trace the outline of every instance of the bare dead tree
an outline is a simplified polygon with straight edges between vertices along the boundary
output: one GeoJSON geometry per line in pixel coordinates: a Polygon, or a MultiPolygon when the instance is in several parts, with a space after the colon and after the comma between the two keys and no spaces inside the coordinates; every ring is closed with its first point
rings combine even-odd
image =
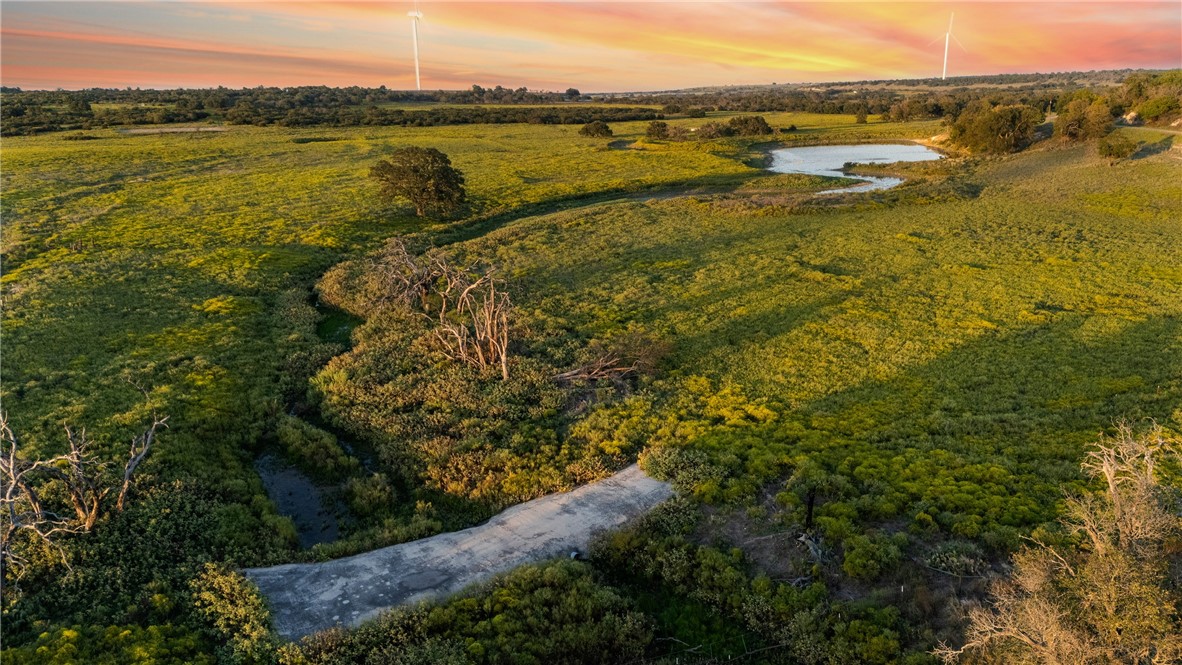
{"type": "Polygon", "coordinates": [[[446,264],[435,258],[424,260],[417,257],[410,252],[401,238],[393,238],[386,243],[382,250],[371,259],[370,272],[379,280],[382,304],[395,303],[410,307],[417,306],[426,308],[436,282],[446,270],[446,264]]]}
{"type": "Polygon", "coordinates": [[[124,466],[122,482],[116,503],[116,511],[123,512],[132,482],[132,477],[138,467],[147,456],[154,441],[158,429],[162,427],[167,428],[167,416],[160,417],[153,415],[153,422],[144,432],[132,439],[128,459],[124,466]]]}
{"type": "Polygon", "coordinates": [[[381,305],[396,305],[419,310],[432,322],[433,333],[442,353],[450,359],[483,369],[494,367],[499,368],[504,381],[509,378],[508,361],[511,330],[512,306],[508,294],[501,289],[491,270],[479,271],[472,268],[453,266],[440,252],[430,252],[422,256],[412,254],[401,239],[391,239],[372,259],[369,272],[378,282],[380,294],[375,303],[381,305]]]}
{"type": "Polygon", "coordinates": [[[606,380],[617,382],[630,377],[652,373],[660,359],[668,350],[668,345],[639,332],[630,332],[608,343],[593,341],[589,348],[593,359],[577,367],[557,375],[553,379],[560,383],[606,380]]]}
{"type": "Polygon", "coordinates": [[[58,534],[90,532],[102,516],[108,495],[117,489],[116,510],[124,509],[135,471],[148,455],[159,429],[167,426],[167,417],[153,416],[153,421],[144,432],[133,438],[121,477],[115,481],[108,472],[108,466],[93,454],[85,429],[76,431],[69,426],[65,428],[68,452],[43,460],[27,460],[20,456],[18,439],[9,426],[6,414],[0,413],[0,443],[4,449],[0,459],[0,477],[3,481],[2,509],[6,520],[0,532],[0,555],[5,566],[24,567],[25,559],[13,550],[14,539],[23,532],[64,554],[55,539],[58,534]],[[59,481],[64,488],[75,517],[70,518],[46,509],[38,488],[50,481],[59,481]]]}
{"type": "Polygon", "coordinates": [[[509,378],[508,365],[511,303],[507,293],[498,289],[497,283],[491,272],[481,275],[471,282],[464,271],[449,269],[444,272],[437,288],[440,303],[435,318],[437,325],[435,336],[447,357],[479,368],[500,367],[503,381],[509,378]]]}
{"type": "Polygon", "coordinates": [[[0,534],[0,562],[6,570],[14,570],[18,578],[27,564],[27,559],[13,549],[13,545],[16,539],[23,534],[30,535],[36,540],[52,547],[65,562],[64,552],[56,542],[56,535],[63,533],[76,533],[82,531],[82,527],[73,520],[45,509],[37,488],[36,476],[52,468],[61,460],[61,456],[45,460],[27,461],[18,456],[18,439],[9,427],[6,414],[0,412],[0,443],[3,447],[3,452],[0,456],[0,477],[3,481],[2,504],[4,519],[0,534]]]}
{"type": "Polygon", "coordinates": [[[1037,541],[1015,556],[1013,574],[993,584],[990,606],[970,610],[966,643],[958,649],[942,644],[933,653],[946,662],[954,662],[966,651],[985,652],[1009,662],[1056,665],[1122,662],[1156,664],[1175,663],[1182,659],[1182,624],[1174,612],[1178,594],[1170,591],[1168,567],[1164,564],[1166,544],[1182,534],[1182,521],[1166,500],[1167,489],[1158,483],[1155,473],[1161,456],[1177,453],[1159,426],[1138,437],[1128,424],[1118,425],[1116,436],[1103,438],[1088,454],[1081,467],[1094,478],[1105,481],[1105,492],[1098,496],[1069,497],[1062,524],[1068,531],[1085,536],[1084,548],[1062,551],[1037,541]]]}

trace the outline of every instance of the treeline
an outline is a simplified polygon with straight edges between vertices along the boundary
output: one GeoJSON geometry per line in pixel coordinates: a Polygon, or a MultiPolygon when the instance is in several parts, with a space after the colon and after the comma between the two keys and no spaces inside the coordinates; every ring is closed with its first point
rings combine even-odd
{"type": "Polygon", "coordinates": [[[811,89],[783,88],[766,88],[757,90],[723,91],[708,93],[629,96],[614,97],[613,101],[628,104],[660,104],[665,114],[692,114],[694,110],[741,112],[797,112],[856,115],[862,112],[895,121],[906,121],[937,118],[953,115],[978,99],[1026,103],[1045,107],[1054,102],[1061,90],[1028,89],[1012,90],[990,89],[961,89],[944,92],[906,92],[895,90],[852,90],[843,88],[811,89]]]}
{"type": "Polygon", "coordinates": [[[3,103],[2,136],[25,135],[46,132],[132,125],[182,123],[212,120],[241,125],[298,127],[305,126],[408,126],[421,127],[446,125],[523,123],[540,124],[583,124],[597,120],[616,122],[657,119],[664,116],[652,109],[615,107],[579,106],[528,107],[524,106],[475,106],[437,107],[419,110],[407,110],[374,106],[293,106],[289,103],[261,102],[244,98],[226,109],[195,108],[190,106],[164,107],[129,106],[97,109],[84,99],[70,99],[66,105],[39,104],[19,97],[5,96],[3,103]]]}
{"type": "MultiPolygon", "coordinates": [[[[123,125],[162,124],[210,120],[241,124],[293,126],[423,126],[488,123],[584,124],[594,121],[653,120],[661,114],[651,109],[600,107],[570,103],[593,99],[573,88],[561,93],[474,85],[469,89],[454,91],[400,91],[384,88],[307,86],[286,88],[264,87],[236,90],[224,88],[182,90],[94,89],[75,91],[22,91],[18,88],[4,88],[0,104],[3,136],[123,125]],[[462,108],[390,109],[382,106],[401,103],[452,104],[462,108]],[[511,108],[515,105],[554,105],[547,108],[511,108]]],[[[932,80],[731,88],[683,92],[596,95],[596,100],[640,106],[660,106],[664,115],[698,115],[710,111],[743,112],[800,112],[881,116],[885,120],[904,122],[914,120],[956,117],[972,104],[986,102],[994,106],[1021,104],[1045,111],[1053,110],[1062,96],[1083,89],[1107,89],[1126,72],[1009,75],[932,80]]],[[[1123,76],[1144,91],[1155,89],[1154,81],[1171,73],[1136,72],[1123,76]]],[[[1155,114],[1168,113],[1172,107],[1168,104],[1147,109],[1155,114]]]]}
{"type": "Polygon", "coordinates": [[[530,91],[525,88],[510,89],[498,86],[489,89],[474,84],[470,89],[460,90],[416,91],[392,90],[385,87],[367,88],[356,86],[337,88],[325,86],[230,88],[222,87],[203,89],[111,89],[95,88],[76,91],[24,91],[16,87],[0,87],[0,94],[15,95],[31,103],[42,105],[66,105],[76,98],[91,103],[160,106],[175,106],[180,109],[203,109],[213,112],[230,108],[244,100],[259,104],[292,108],[315,106],[361,106],[388,103],[510,104],[547,104],[586,98],[574,89],[561,93],[530,91]]]}
{"type": "Polygon", "coordinates": [[[988,100],[994,104],[1024,104],[1050,111],[1061,94],[1083,87],[1111,87],[1130,75],[1152,77],[1153,73],[1125,71],[1051,74],[1015,74],[988,76],[958,77],[946,80],[922,79],[891,81],[882,80],[808,86],[764,86],[661,93],[612,95],[612,101],[623,103],[662,105],[666,113],[677,113],[694,108],[723,111],[758,112],[795,112],[856,114],[862,111],[896,121],[954,117],[971,104],[980,100],[988,100]]]}
{"type": "Polygon", "coordinates": [[[238,124],[296,126],[425,126],[490,123],[583,124],[595,120],[618,121],[655,119],[658,114],[650,109],[609,108],[572,104],[545,108],[511,107],[529,104],[557,104],[585,98],[574,89],[559,93],[475,86],[468,90],[423,92],[389,90],[385,88],[335,88],[317,87],[280,88],[169,90],[94,89],[77,91],[22,91],[17,88],[4,88],[0,103],[3,135],[25,135],[43,132],[129,125],[182,123],[210,120],[238,124]],[[423,103],[467,105],[459,108],[433,108],[410,110],[382,108],[382,104],[423,103]],[[482,107],[477,104],[511,105],[507,107],[482,107]]]}
{"type": "Polygon", "coordinates": [[[804,112],[829,114],[878,115],[884,120],[898,122],[942,118],[954,120],[970,107],[1027,106],[1042,112],[1061,111],[1076,94],[1109,95],[1114,114],[1122,114],[1149,102],[1141,116],[1154,120],[1179,107],[1168,100],[1178,98],[1178,71],[1150,72],[1126,70],[1119,72],[1075,73],[1047,75],[1033,74],[957,78],[945,81],[933,80],[877,81],[808,87],[790,86],[728,89],[683,93],[612,95],[612,101],[631,104],[661,105],[666,114],[688,114],[705,111],[758,112],[804,112]]]}

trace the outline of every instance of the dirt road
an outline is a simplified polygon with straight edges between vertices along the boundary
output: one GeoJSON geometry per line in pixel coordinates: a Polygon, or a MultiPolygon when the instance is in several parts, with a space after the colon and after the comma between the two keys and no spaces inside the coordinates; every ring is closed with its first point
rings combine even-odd
{"type": "Polygon", "coordinates": [[[354,626],[387,609],[406,603],[444,596],[522,564],[568,555],[573,550],[584,550],[595,533],[619,526],[672,496],[670,485],[647,477],[635,464],[609,478],[562,494],[553,494],[508,509],[481,526],[396,545],[338,560],[319,563],[284,565],[243,571],[259,587],[270,603],[276,632],[290,640],[336,625],[354,626]]]}

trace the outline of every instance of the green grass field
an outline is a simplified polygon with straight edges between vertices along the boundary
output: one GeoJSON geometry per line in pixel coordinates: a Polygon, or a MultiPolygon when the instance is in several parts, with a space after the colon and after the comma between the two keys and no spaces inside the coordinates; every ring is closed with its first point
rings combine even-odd
{"type": "MultiPolygon", "coordinates": [[[[1182,166],[1170,135],[1156,136],[1137,158],[1110,166],[1089,146],[1042,145],[1006,158],[949,160],[904,168],[913,179],[894,191],[821,200],[809,194],[828,185],[818,179],[765,175],[760,147],[747,140],[665,143],[644,141],[645,122],[614,124],[612,140],[578,137],[578,126],[499,125],[423,128],[230,128],[225,133],[134,135],[94,129],[95,141],[66,141],[60,133],[5,139],[3,154],[4,409],[29,452],[50,455],[63,447],[62,425],[86,426],[112,462],[152,408],[170,415],[170,428],[142,470],[143,508],[114,518],[78,545],[79,574],[59,583],[49,567],[5,611],[18,637],[69,625],[162,624],[184,621],[188,584],[207,560],[238,566],[298,558],[292,526],[268,501],[251,463],[274,440],[277,423],[328,359],[345,350],[337,330],[321,340],[311,287],[326,270],[399,234],[446,247],[449,256],[495,263],[530,321],[588,340],[637,327],[671,345],[658,377],[588,415],[623,450],[670,449],[693,463],[686,489],[724,513],[752,508],[768,530],[796,523],[803,513],[783,482],[806,462],[845,480],[818,508],[818,522],[830,544],[853,551],[858,538],[905,532],[933,541],[965,538],[1008,553],[1022,535],[1055,517],[1064,487],[1080,487],[1079,460],[1086,444],[1121,418],[1182,428],[1182,166]],[[375,161],[404,144],[439,148],[466,174],[472,208],[464,219],[429,224],[379,200],[366,172],[375,161]],[[201,518],[176,532],[157,510],[201,518]],[[183,488],[185,500],[165,498],[170,488],[183,488]]],[[[938,122],[856,125],[851,115],[763,114],[773,127],[797,126],[784,143],[833,143],[930,137],[942,131],[938,122]]]]}

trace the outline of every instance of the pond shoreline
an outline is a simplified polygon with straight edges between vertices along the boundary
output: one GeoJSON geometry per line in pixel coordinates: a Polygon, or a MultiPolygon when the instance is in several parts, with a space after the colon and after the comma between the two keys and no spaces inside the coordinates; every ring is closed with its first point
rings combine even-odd
{"type": "Polygon", "coordinates": [[[844,143],[821,145],[796,145],[774,148],[766,146],[765,168],[772,173],[795,173],[819,176],[851,178],[864,181],[856,185],[821,191],[817,195],[856,193],[890,189],[904,183],[903,177],[880,174],[871,175],[857,172],[857,165],[907,163],[945,159],[946,155],[924,144],[914,141],[900,142],[883,142],[844,143]]]}

